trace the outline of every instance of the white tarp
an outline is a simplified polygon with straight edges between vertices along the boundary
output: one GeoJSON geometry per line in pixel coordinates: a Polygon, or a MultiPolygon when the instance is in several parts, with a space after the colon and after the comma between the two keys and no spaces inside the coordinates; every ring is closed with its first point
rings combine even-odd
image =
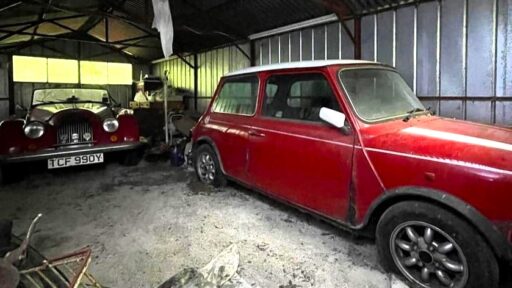
{"type": "Polygon", "coordinates": [[[152,0],[154,12],[154,18],[152,26],[157,29],[160,33],[161,43],[165,59],[172,55],[173,51],[173,44],[174,32],[172,18],[169,4],[169,0],[152,0]]]}

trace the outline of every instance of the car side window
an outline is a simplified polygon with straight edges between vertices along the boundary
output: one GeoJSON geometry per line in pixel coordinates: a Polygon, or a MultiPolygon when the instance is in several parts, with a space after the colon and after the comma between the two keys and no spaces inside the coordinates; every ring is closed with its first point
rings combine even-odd
{"type": "Polygon", "coordinates": [[[309,74],[281,75],[276,75],[272,76],[267,80],[265,92],[266,92],[263,110],[263,115],[276,118],[291,119],[320,122],[319,111],[323,106],[340,112],[340,108],[335,96],[326,78],[321,73],[311,73],[309,74]]]}
{"type": "Polygon", "coordinates": [[[245,115],[251,115],[255,113],[256,104],[258,92],[258,88],[259,80],[257,76],[244,76],[226,80],[223,85],[213,105],[212,111],[214,112],[245,115]]]}

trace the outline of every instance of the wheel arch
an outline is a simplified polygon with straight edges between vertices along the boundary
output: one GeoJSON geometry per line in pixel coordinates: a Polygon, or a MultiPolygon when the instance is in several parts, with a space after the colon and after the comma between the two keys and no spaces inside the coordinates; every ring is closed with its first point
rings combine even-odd
{"type": "Polygon", "coordinates": [[[382,215],[387,209],[396,204],[405,201],[421,201],[437,205],[457,215],[466,221],[478,231],[485,240],[499,261],[504,261],[508,262],[512,261],[512,250],[506,239],[496,227],[483,215],[469,204],[454,196],[438,190],[421,187],[409,186],[393,189],[388,191],[372,203],[370,207],[363,223],[365,234],[375,235],[376,227],[378,222],[382,215]]]}
{"type": "Polygon", "coordinates": [[[217,147],[213,140],[210,137],[206,136],[202,136],[197,139],[197,140],[193,142],[192,150],[195,151],[199,146],[204,145],[209,145],[213,149],[216,154],[221,170],[225,175],[226,173],[224,169],[223,162],[221,156],[217,147]]]}

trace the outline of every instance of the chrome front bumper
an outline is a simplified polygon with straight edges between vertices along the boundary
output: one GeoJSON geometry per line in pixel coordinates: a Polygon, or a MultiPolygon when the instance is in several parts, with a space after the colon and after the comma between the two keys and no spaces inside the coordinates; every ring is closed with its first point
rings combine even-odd
{"type": "Polygon", "coordinates": [[[67,148],[40,151],[33,153],[27,153],[16,155],[0,155],[0,163],[3,164],[18,163],[34,161],[45,160],[52,158],[92,154],[95,153],[105,153],[123,151],[130,150],[134,150],[142,147],[143,144],[139,142],[130,142],[132,143],[127,143],[107,145],[103,145],[87,147],[67,148]]]}

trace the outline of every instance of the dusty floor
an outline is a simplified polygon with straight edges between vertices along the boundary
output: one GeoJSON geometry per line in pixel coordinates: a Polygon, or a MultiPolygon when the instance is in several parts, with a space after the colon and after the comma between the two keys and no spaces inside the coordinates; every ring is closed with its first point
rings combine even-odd
{"type": "Polygon", "coordinates": [[[32,244],[48,256],[54,256],[87,245],[92,245],[94,257],[90,270],[104,285],[111,287],[155,287],[185,267],[202,267],[231,243],[237,243],[240,253],[239,274],[254,287],[392,287],[404,286],[383,272],[377,263],[376,251],[373,242],[355,239],[349,234],[255,193],[232,185],[217,192],[196,182],[192,171],[170,167],[165,163],[142,163],[138,166],[128,168],[112,164],[84,169],[63,170],[56,173],[37,171],[20,183],[0,187],[0,218],[15,218],[16,233],[24,232],[32,218],[39,212],[44,214],[32,244]]]}

